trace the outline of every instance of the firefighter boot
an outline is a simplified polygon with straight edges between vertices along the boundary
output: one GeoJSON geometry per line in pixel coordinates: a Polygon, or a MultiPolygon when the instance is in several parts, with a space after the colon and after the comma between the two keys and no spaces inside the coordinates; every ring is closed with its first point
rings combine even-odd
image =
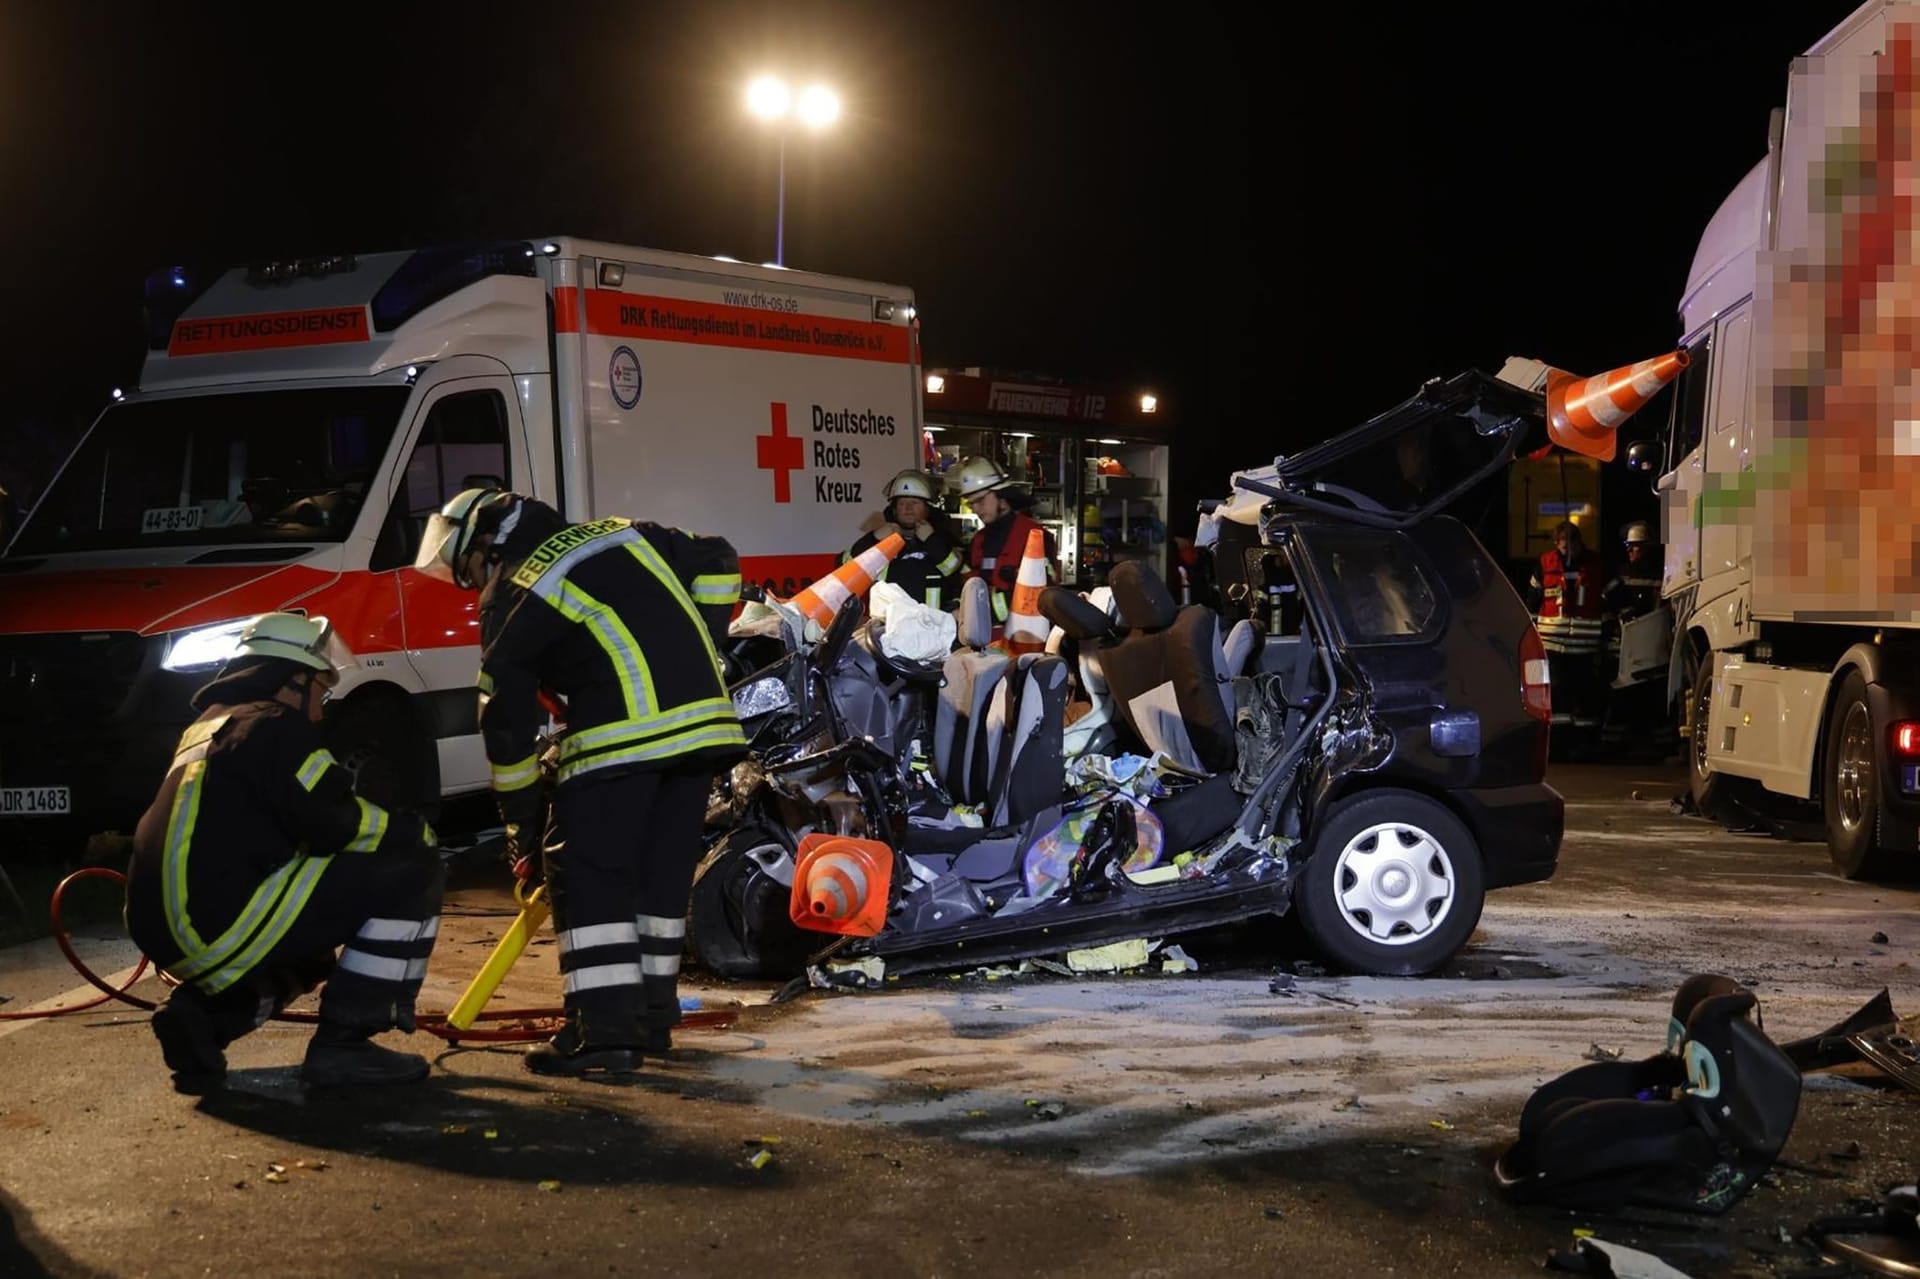
{"type": "Polygon", "coordinates": [[[301,1074],[303,1082],[315,1087],[342,1087],[413,1083],[429,1074],[429,1064],[423,1056],[384,1048],[369,1041],[374,1031],[322,1022],[309,1044],[301,1074]]]}
{"type": "Polygon", "coordinates": [[[227,1067],[221,1038],[216,1028],[214,1014],[203,994],[192,984],[182,984],[174,989],[165,1005],[156,1010],[151,1021],[153,1031],[161,1046],[165,1063],[174,1074],[175,1087],[181,1092],[196,1093],[217,1088],[224,1080],[227,1067]]]}
{"type": "Polygon", "coordinates": [[[627,1074],[639,1069],[643,1060],[642,1036],[629,1036],[634,1042],[612,1043],[590,1043],[584,1021],[578,1013],[571,1013],[564,1027],[550,1041],[529,1048],[523,1060],[526,1068],[534,1073],[552,1076],[582,1076],[590,1073],[627,1074]]]}

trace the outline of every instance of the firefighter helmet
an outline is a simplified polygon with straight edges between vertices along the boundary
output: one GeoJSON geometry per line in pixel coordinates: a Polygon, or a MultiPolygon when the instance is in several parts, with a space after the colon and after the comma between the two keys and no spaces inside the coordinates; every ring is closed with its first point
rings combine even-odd
{"type": "Polygon", "coordinates": [[[479,535],[497,533],[503,520],[519,504],[518,496],[500,489],[474,488],[459,493],[429,519],[414,566],[416,570],[442,581],[467,589],[476,589],[480,584],[467,580],[461,567],[479,535]]]}
{"type": "Polygon", "coordinates": [[[1624,545],[1649,544],[1654,540],[1651,534],[1650,527],[1645,521],[1635,521],[1628,524],[1623,531],[1622,540],[1624,545]]]}
{"type": "Polygon", "coordinates": [[[930,503],[935,500],[935,480],[925,472],[917,469],[908,469],[899,472],[889,480],[883,491],[885,499],[890,502],[900,498],[918,498],[930,503]]]}
{"type": "Polygon", "coordinates": [[[1003,489],[1011,483],[1003,469],[989,457],[972,457],[963,462],[956,474],[955,484],[961,497],[966,500],[982,493],[1003,489]]]}
{"type": "Polygon", "coordinates": [[[248,658],[268,658],[292,662],[305,667],[337,676],[352,664],[352,655],[337,637],[326,617],[310,618],[290,612],[274,612],[255,617],[241,632],[238,645],[230,662],[238,662],[248,658]]]}

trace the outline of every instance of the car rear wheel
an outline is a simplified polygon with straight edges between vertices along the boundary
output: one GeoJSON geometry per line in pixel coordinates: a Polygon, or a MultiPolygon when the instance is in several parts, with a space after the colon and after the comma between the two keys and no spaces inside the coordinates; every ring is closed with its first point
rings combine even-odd
{"type": "Polygon", "coordinates": [[[705,970],[727,977],[787,979],[802,971],[809,956],[833,940],[826,935],[808,932],[793,925],[789,911],[790,885],[780,883],[768,870],[775,865],[792,866],[792,849],[778,836],[756,826],[738,827],[713,843],[697,868],[691,894],[688,936],[694,960],[705,970]]]}
{"type": "Polygon", "coordinates": [[[1295,886],[1294,908],[1314,949],[1344,970],[1371,975],[1416,975],[1436,969],[1460,951],[1478,924],[1485,898],[1481,851],[1462,822],[1438,801],[1408,790],[1372,790],[1339,801],[1318,828],[1303,874],[1295,886]]]}

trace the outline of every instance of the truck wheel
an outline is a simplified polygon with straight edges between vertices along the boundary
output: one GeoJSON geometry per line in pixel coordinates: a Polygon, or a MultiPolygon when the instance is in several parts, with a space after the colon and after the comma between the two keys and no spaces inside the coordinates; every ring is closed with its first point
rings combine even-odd
{"type": "Polygon", "coordinates": [[[1735,779],[1708,771],[1707,752],[1709,737],[1709,717],[1713,678],[1712,654],[1688,656],[1690,668],[1686,750],[1690,796],[1695,808],[1702,816],[1715,821],[1728,821],[1738,815],[1733,793],[1735,779]]]}
{"type": "Polygon", "coordinates": [[[1833,864],[1849,879],[1882,879],[1895,869],[1887,850],[1877,847],[1881,802],[1879,776],[1875,758],[1877,731],[1866,697],[1866,681],[1857,669],[1846,675],[1827,720],[1823,764],[1823,795],[1828,847],[1833,864]]]}
{"type": "Polygon", "coordinates": [[[356,794],[390,811],[414,813],[433,824],[440,819],[440,780],[436,745],[404,693],[367,691],[344,702],[325,727],[328,746],[337,762],[354,774],[356,794]]]}
{"type": "Polygon", "coordinates": [[[1431,972],[1452,958],[1474,933],[1485,901],[1481,852],[1463,823],[1446,807],[1426,796],[1403,789],[1369,790],[1336,803],[1313,837],[1311,851],[1292,895],[1299,922],[1315,949],[1342,969],[1360,974],[1406,976],[1431,972]]]}
{"type": "Polygon", "coordinates": [[[694,873],[687,933],[693,958],[704,970],[727,977],[787,979],[803,971],[808,957],[834,939],[823,934],[810,933],[793,925],[789,911],[790,887],[779,882],[765,868],[768,863],[792,864],[792,850],[781,837],[756,826],[735,829],[712,844],[694,873]]]}

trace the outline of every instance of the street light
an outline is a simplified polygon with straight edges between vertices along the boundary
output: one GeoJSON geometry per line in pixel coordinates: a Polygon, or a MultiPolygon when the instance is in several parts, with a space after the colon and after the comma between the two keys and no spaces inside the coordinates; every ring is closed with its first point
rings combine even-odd
{"type": "Polygon", "coordinates": [[[810,86],[800,94],[797,107],[787,82],[776,76],[764,75],[753,80],[747,88],[747,105],[750,112],[768,122],[779,126],[779,167],[775,265],[784,267],[784,209],[785,147],[788,121],[796,114],[803,124],[816,131],[830,126],[839,117],[841,106],[839,98],[830,88],[818,84],[810,86]]]}

